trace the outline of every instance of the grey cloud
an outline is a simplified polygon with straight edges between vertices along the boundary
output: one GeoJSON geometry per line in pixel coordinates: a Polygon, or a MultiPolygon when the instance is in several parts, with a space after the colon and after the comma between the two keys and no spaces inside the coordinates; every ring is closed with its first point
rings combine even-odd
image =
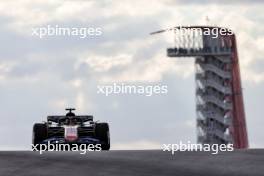
{"type": "Polygon", "coordinates": [[[209,0],[177,0],[173,1],[171,0],[166,1],[169,3],[175,4],[179,3],[177,4],[194,4],[198,5],[213,4],[225,5],[230,4],[235,4],[233,5],[237,4],[241,5],[242,4],[248,4],[263,3],[263,1],[261,0],[213,0],[215,1],[209,0]]]}

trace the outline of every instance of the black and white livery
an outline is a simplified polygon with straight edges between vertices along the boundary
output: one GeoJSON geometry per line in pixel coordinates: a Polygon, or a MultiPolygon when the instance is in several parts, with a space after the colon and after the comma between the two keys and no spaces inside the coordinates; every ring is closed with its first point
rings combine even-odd
{"type": "Polygon", "coordinates": [[[47,116],[47,122],[34,124],[33,129],[33,140],[32,142],[34,145],[39,144],[56,143],[79,144],[101,144],[102,150],[110,150],[110,138],[109,127],[108,123],[101,123],[93,121],[93,116],[87,115],[76,115],[73,112],[75,109],[70,108],[65,110],[68,111],[65,115],[47,116]]]}

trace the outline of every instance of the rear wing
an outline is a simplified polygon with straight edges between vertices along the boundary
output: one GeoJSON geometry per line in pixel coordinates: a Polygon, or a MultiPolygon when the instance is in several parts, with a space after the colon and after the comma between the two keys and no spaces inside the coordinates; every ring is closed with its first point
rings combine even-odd
{"type": "MultiPolygon", "coordinates": [[[[65,118],[68,116],[48,116],[47,119],[47,121],[56,122],[54,123],[59,123],[60,120],[65,118]]],[[[82,116],[74,116],[71,118],[77,118],[82,119],[83,122],[92,121],[93,121],[93,116],[91,115],[82,115],[84,116],[80,115],[82,116]]]]}

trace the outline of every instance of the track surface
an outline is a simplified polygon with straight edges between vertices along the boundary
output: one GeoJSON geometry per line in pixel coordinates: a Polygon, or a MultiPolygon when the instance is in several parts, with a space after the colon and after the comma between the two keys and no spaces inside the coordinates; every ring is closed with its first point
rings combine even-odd
{"type": "Polygon", "coordinates": [[[249,150],[221,153],[215,155],[205,152],[178,152],[173,155],[169,153],[156,150],[149,150],[147,151],[120,151],[98,152],[89,152],[84,155],[81,155],[76,152],[47,152],[41,155],[36,152],[24,152],[20,151],[0,152],[0,176],[54,176],[107,176],[162,176],[166,175],[177,176],[264,176],[264,150],[249,150]]]}

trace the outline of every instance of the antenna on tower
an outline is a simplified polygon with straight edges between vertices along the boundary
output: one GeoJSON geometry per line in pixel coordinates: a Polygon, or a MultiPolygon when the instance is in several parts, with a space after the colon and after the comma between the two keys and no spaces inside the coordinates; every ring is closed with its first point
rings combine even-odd
{"type": "Polygon", "coordinates": [[[206,25],[209,25],[210,21],[209,16],[207,14],[205,18],[206,25]]]}

